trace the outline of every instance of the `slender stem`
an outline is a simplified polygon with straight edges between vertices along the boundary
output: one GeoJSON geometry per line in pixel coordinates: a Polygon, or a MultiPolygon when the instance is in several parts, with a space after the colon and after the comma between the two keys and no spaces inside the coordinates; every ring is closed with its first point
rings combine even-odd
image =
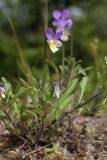
{"type": "Polygon", "coordinates": [[[62,51],[62,66],[64,67],[65,55],[65,44],[63,42],[62,51]]]}
{"type": "Polygon", "coordinates": [[[48,0],[45,0],[45,31],[48,27],[48,0]]]}
{"type": "Polygon", "coordinates": [[[10,121],[14,128],[16,128],[16,126],[12,119],[6,110],[5,109],[3,110],[9,121],[10,121]]]}
{"type": "MultiPolygon", "coordinates": [[[[45,31],[47,30],[48,26],[48,0],[45,0],[45,8],[44,12],[45,18],[44,17],[45,21],[44,23],[45,23],[44,27],[45,31]]],[[[46,39],[45,37],[45,41],[44,44],[45,42],[44,47],[44,63],[47,64],[48,58],[48,48],[46,39]]]]}
{"type": "Polygon", "coordinates": [[[53,71],[55,71],[57,75],[59,75],[59,71],[56,65],[55,66],[55,62],[54,64],[53,62],[48,60],[47,63],[50,67],[53,67],[51,68],[55,70],[53,71]]]}
{"type": "MultiPolygon", "coordinates": [[[[71,113],[72,113],[78,109],[83,108],[84,108],[84,106],[91,102],[93,100],[100,96],[102,93],[103,95],[103,90],[101,90],[101,91],[94,95],[89,98],[89,99],[82,103],[77,105],[76,107],[72,107],[74,108],[70,110],[72,111],[66,112],[65,111],[64,116],[68,117],[66,116],[71,113]]],[[[62,118],[60,121],[61,122],[63,122],[62,118]]],[[[74,116],[73,120],[75,118],[74,116]]]]}
{"type": "Polygon", "coordinates": [[[71,52],[70,55],[72,59],[73,57],[73,35],[72,32],[70,38],[71,36],[71,52]]]}
{"type": "Polygon", "coordinates": [[[98,97],[99,96],[103,93],[103,90],[101,90],[101,91],[94,95],[84,102],[76,106],[75,109],[82,108],[87,104],[98,97]]]}
{"type": "Polygon", "coordinates": [[[44,146],[30,152],[24,155],[23,158],[27,158],[25,157],[35,154],[39,152],[52,145],[53,144],[55,143],[52,142],[48,144],[47,144],[44,146]]]}
{"type": "Polygon", "coordinates": [[[17,47],[20,59],[21,64],[22,64],[23,70],[24,76],[25,74],[27,81],[28,79],[28,77],[26,76],[29,72],[30,74],[30,70],[27,64],[23,55],[23,52],[18,40],[15,29],[14,25],[11,18],[6,14],[8,21],[10,25],[11,29],[13,33],[13,38],[14,36],[15,43],[17,47]]]}

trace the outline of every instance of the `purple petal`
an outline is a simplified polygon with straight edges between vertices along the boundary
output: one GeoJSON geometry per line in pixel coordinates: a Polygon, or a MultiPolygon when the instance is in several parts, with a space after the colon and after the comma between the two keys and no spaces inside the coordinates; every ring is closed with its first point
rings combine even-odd
{"type": "Polygon", "coordinates": [[[65,19],[67,19],[70,15],[70,11],[68,9],[64,9],[66,10],[63,10],[62,15],[64,18],[65,19]]]}
{"type": "Polygon", "coordinates": [[[4,93],[5,92],[5,88],[4,87],[0,87],[0,91],[4,93]]]}
{"type": "Polygon", "coordinates": [[[57,10],[54,10],[52,14],[55,19],[58,20],[61,16],[61,12],[57,10]]]}
{"type": "Polygon", "coordinates": [[[55,19],[52,23],[53,26],[57,26],[58,25],[56,20],[55,19]]]}
{"type": "Polygon", "coordinates": [[[49,27],[45,33],[45,35],[47,39],[51,39],[54,33],[52,29],[50,28],[49,27]]]}
{"type": "Polygon", "coordinates": [[[57,31],[53,37],[54,40],[56,40],[60,38],[63,34],[63,31],[57,31]]]}
{"type": "Polygon", "coordinates": [[[64,28],[65,24],[65,21],[63,20],[58,20],[57,24],[58,22],[58,27],[63,28],[64,28]]]}
{"type": "Polygon", "coordinates": [[[66,26],[68,27],[69,30],[72,26],[73,24],[73,21],[70,19],[69,18],[66,22],[66,26]]]}

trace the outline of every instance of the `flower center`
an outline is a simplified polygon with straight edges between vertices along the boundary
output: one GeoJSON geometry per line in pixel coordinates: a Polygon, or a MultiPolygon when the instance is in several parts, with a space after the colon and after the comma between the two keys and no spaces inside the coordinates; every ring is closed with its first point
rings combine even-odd
{"type": "Polygon", "coordinates": [[[54,41],[52,40],[48,40],[48,43],[50,48],[53,53],[54,53],[59,50],[56,46],[54,41]]]}
{"type": "Polygon", "coordinates": [[[53,41],[51,39],[49,43],[50,44],[50,48],[55,48],[56,47],[53,41]]]}

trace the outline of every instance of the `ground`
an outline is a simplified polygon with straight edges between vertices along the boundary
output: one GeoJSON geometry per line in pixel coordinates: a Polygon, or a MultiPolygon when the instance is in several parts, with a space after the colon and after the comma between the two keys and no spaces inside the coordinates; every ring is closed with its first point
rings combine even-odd
{"type": "Polygon", "coordinates": [[[56,144],[60,144],[58,148],[53,150],[49,150],[52,146],[52,144],[47,144],[43,146],[39,146],[33,150],[29,147],[24,144],[20,143],[16,140],[13,140],[14,138],[10,136],[3,123],[1,121],[0,128],[0,160],[51,160],[107,160],[107,118],[106,114],[102,113],[104,114],[99,114],[95,116],[82,116],[78,115],[74,118],[72,126],[72,129],[69,130],[61,135],[59,139],[58,138],[56,144]]]}

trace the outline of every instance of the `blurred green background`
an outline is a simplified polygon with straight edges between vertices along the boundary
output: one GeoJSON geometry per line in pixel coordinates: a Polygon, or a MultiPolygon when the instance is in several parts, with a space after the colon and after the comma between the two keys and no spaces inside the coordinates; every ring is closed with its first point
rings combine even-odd
{"type": "MultiPolygon", "coordinates": [[[[18,52],[10,25],[8,20],[7,15],[11,18],[15,28],[18,40],[23,52],[23,54],[35,74],[39,75],[43,66],[43,61],[44,39],[44,6],[45,0],[0,0],[0,77],[4,76],[10,79],[20,76],[21,73],[20,68],[20,61],[18,52]]],[[[78,59],[83,59],[83,65],[86,66],[94,65],[94,63],[105,56],[107,51],[107,45],[106,47],[107,41],[107,0],[88,0],[90,1],[82,0],[49,0],[49,25],[51,28],[52,16],[52,11],[55,9],[61,9],[68,8],[71,12],[71,17],[74,23],[71,33],[71,38],[66,44],[66,56],[70,55],[71,40],[73,41],[73,55],[78,59]]],[[[54,55],[49,51],[49,58],[59,64],[61,63],[61,50],[54,55]]]]}

